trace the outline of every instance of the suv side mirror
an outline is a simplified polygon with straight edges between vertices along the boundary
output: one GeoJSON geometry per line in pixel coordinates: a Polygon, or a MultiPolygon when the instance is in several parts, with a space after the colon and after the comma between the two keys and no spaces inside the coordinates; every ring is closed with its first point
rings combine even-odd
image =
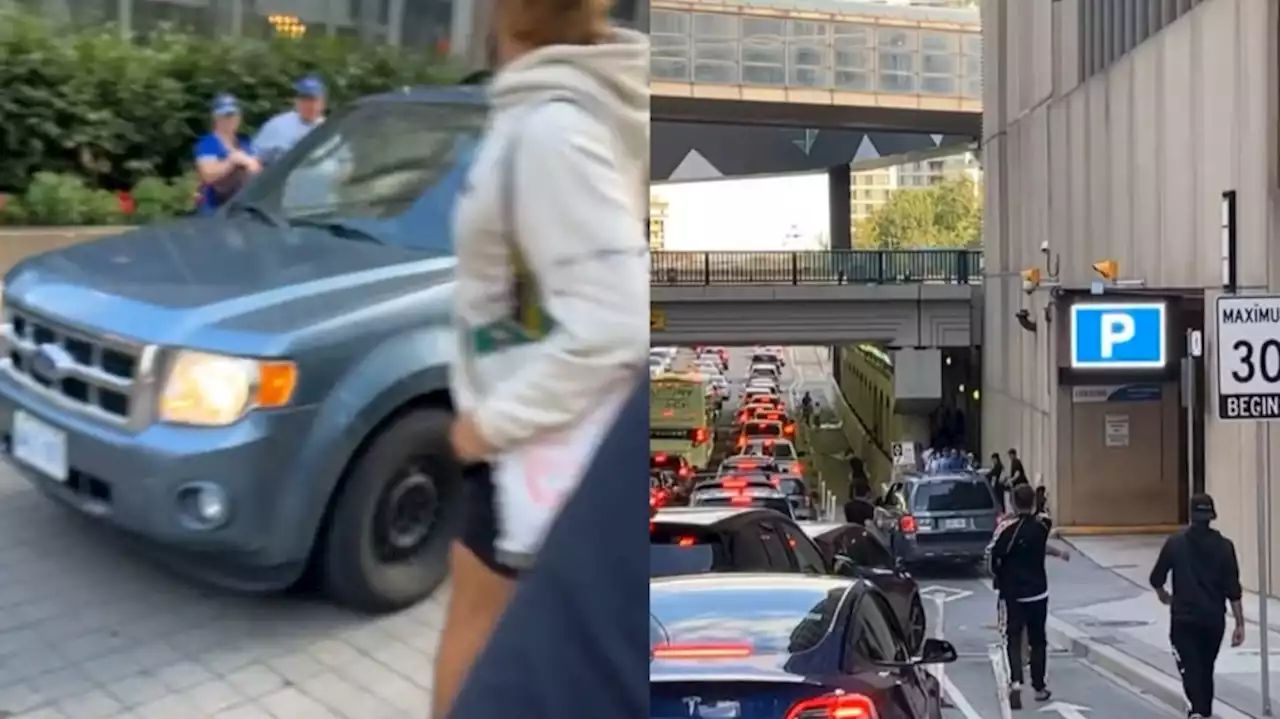
{"type": "Polygon", "coordinates": [[[949,641],[933,638],[926,638],[921,647],[921,653],[914,663],[919,665],[951,663],[957,661],[957,652],[954,646],[949,641]]]}

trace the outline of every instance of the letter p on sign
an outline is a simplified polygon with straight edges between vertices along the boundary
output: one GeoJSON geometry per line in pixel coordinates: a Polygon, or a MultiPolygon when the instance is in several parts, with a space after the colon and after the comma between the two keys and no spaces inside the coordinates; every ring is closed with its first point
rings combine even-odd
{"type": "Polygon", "coordinates": [[[1102,333],[1101,338],[1101,353],[1103,358],[1109,358],[1113,357],[1115,346],[1131,341],[1135,337],[1136,329],[1133,318],[1129,314],[1113,313],[1104,313],[1101,318],[1102,333]]]}

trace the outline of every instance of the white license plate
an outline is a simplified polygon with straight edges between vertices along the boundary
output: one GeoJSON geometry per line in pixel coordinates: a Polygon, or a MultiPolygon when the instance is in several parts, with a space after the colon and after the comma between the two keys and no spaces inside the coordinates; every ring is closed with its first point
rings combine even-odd
{"type": "Polygon", "coordinates": [[[67,454],[67,438],[66,433],[18,409],[13,414],[11,432],[11,450],[15,459],[60,482],[67,481],[69,473],[67,454]]]}
{"type": "Polygon", "coordinates": [[[946,519],[943,524],[944,529],[966,529],[969,525],[968,519],[946,519]]]}

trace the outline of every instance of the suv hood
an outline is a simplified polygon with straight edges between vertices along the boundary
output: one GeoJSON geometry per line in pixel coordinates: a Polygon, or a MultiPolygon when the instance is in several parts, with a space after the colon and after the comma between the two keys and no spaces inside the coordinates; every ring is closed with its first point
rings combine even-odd
{"type": "Polygon", "coordinates": [[[193,219],[139,230],[39,255],[17,264],[4,280],[5,301],[70,324],[160,344],[181,345],[195,332],[213,328],[234,332],[280,335],[450,281],[455,259],[389,245],[335,237],[325,230],[310,228],[278,228],[252,220],[193,219]]]}

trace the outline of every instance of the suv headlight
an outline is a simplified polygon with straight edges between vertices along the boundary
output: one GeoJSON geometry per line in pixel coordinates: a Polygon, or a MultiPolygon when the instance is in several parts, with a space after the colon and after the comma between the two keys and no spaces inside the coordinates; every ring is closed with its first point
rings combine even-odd
{"type": "Polygon", "coordinates": [[[176,352],[159,396],[158,416],[160,421],[199,426],[224,426],[232,424],[254,409],[280,407],[289,404],[297,381],[297,367],[291,362],[233,357],[188,350],[176,352]]]}

